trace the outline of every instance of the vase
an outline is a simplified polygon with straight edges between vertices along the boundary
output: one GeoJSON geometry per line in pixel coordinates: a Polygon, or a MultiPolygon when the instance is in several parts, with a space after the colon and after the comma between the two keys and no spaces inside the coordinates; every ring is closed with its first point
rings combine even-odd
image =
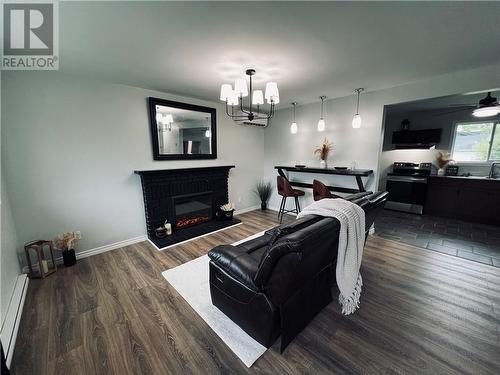
{"type": "Polygon", "coordinates": [[[64,250],[62,253],[64,266],[66,267],[70,267],[76,264],[76,256],[75,251],[74,249],[70,249],[68,250],[64,250]]]}
{"type": "Polygon", "coordinates": [[[265,202],[261,202],[261,210],[263,210],[263,211],[267,209],[267,203],[265,202]]]}
{"type": "Polygon", "coordinates": [[[216,213],[216,219],[220,221],[228,221],[233,219],[234,209],[229,211],[226,211],[219,209],[218,210],[216,213]]]}
{"type": "Polygon", "coordinates": [[[327,164],[326,160],[321,160],[320,162],[321,168],[325,169],[327,168],[327,164]]]}

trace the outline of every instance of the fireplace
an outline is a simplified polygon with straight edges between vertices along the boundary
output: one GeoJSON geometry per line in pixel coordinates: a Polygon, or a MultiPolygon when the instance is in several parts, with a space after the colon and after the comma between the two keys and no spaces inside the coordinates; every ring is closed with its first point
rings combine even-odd
{"type": "Polygon", "coordinates": [[[173,219],[174,228],[181,229],[209,221],[213,219],[213,208],[212,191],[199,193],[176,196],[172,197],[174,212],[174,221],[173,219]]]}
{"type": "Polygon", "coordinates": [[[222,205],[228,202],[228,182],[229,170],[235,166],[215,166],[211,167],[134,171],[141,177],[141,181],[148,239],[160,249],[239,223],[241,222],[236,219],[225,221],[216,220],[216,209],[222,205]],[[155,230],[163,226],[166,221],[172,225],[173,234],[162,238],[157,237],[155,230]]]}

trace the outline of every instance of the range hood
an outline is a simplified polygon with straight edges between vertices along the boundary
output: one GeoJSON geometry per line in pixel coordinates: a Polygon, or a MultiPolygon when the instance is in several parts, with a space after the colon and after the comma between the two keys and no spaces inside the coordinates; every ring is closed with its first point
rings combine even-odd
{"type": "Polygon", "coordinates": [[[430,149],[436,146],[440,142],[441,138],[442,129],[441,128],[437,129],[409,130],[393,131],[392,144],[394,144],[396,149],[430,149]]]}

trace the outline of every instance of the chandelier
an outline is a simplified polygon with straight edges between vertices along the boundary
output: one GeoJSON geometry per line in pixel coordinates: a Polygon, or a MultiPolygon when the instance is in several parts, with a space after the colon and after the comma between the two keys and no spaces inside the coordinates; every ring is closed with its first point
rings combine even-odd
{"type": "Polygon", "coordinates": [[[220,94],[220,100],[226,102],[226,114],[230,117],[237,121],[243,121],[247,119],[251,121],[255,119],[268,119],[274,116],[275,105],[279,104],[279,94],[278,87],[276,82],[267,82],[264,94],[262,90],[253,90],[252,76],[257,72],[253,69],[247,69],[246,74],[249,78],[249,86],[247,86],[247,82],[245,78],[235,79],[234,89],[230,84],[222,84],[220,94]],[[270,109],[267,111],[261,111],[261,107],[264,103],[265,98],[270,109]],[[244,103],[244,98],[249,96],[249,99],[244,103]]]}

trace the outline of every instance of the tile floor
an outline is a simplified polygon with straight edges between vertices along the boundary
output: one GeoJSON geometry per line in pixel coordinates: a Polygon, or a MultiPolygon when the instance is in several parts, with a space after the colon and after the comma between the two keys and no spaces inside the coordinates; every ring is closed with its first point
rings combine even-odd
{"type": "Polygon", "coordinates": [[[390,239],[435,251],[448,254],[482,263],[500,267],[500,227],[496,226],[466,222],[454,219],[450,219],[425,215],[418,215],[388,210],[383,210],[375,222],[375,234],[385,238],[390,239]]]}

